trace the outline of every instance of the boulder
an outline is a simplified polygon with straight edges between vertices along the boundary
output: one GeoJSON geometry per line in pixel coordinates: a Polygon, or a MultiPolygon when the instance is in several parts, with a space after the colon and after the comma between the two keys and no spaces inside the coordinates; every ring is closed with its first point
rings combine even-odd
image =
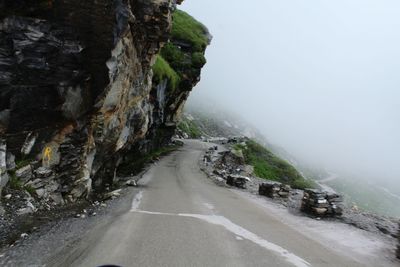
{"type": "Polygon", "coordinates": [[[226,177],[227,173],[226,170],[224,170],[214,169],[213,172],[213,174],[225,180],[227,179],[226,177]]]}
{"type": "Polygon", "coordinates": [[[336,194],[332,194],[316,190],[309,189],[304,191],[304,193],[301,206],[301,210],[306,213],[320,217],[327,216],[342,216],[343,212],[343,200],[341,196],[336,194]]]}
{"type": "Polygon", "coordinates": [[[37,207],[36,209],[35,206],[29,201],[27,201],[26,206],[25,208],[22,208],[17,211],[17,214],[20,215],[24,215],[33,213],[37,211],[37,207]]]}
{"type": "Polygon", "coordinates": [[[0,217],[4,216],[5,212],[5,210],[1,205],[0,207],[0,217]]]}
{"type": "Polygon", "coordinates": [[[27,165],[18,169],[15,173],[17,178],[24,183],[25,183],[32,179],[33,176],[32,169],[31,165],[27,165]]]}
{"type": "Polygon", "coordinates": [[[6,157],[7,146],[5,141],[4,139],[0,139],[0,197],[2,192],[3,187],[5,187],[9,180],[9,177],[7,172],[6,157]]]}
{"type": "Polygon", "coordinates": [[[9,176],[7,172],[3,173],[0,172],[0,197],[2,193],[2,190],[7,184],[9,180],[9,176]]]}
{"type": "Polygon", "coordinates": [[[234,150],[230,151],[222,152],[223,155],[221,159],[221,163],[227,166],[231,166],[234,168],[236,168],[236,166],[241,166],[245,165],[245,160],[243,154],[240,150],[234,150]]]}
{"type": "Polygon", "coordinates": [[[39,168],[34,171],[35,177],[43,179],[46,178],[50,177],[53,173],[52,170],[45,167],[41,167],[39,168]]]}
{"type": "Polygon", "coordinates": [[[271,198],[284,198],[284,199],[288,198],[290,194],[291,188],[289,185],[285,185],[280,183],[272,182],[266,182],[259,185],[259,194],[271,198]]]}
{"type": "Polygon", "coordinates": [[[246,188],[246,183],[251,180],[247,177],[242,176],[238,175],[230,175],[227,177],[226,184],[232,186],[244,189],[246,188]]]}
{"type": "Polygon", "coordinates": [[[121,191],[123,190],[119,189],[117,190],[116,190],[109,192],[105,194],[104,195],[103,200],[112,199],[120,196],[121,195],[121,191]]]}
{"type": "Polygon", "coordinates": [[[46,194],[46,190],[42,188],[43,189],[37,189],[35,192],[38,198],[45,198],[46,194]]]}
{"type": "Polygon", "coordinates": [[[8,171],[13,170],[16,168],[15,158],[14,154],[13,154],[9,152],[7,152],[6,159],[6,166],[8,171]]]}
{"type": "Polygon", "coordinates": [[[312,209],[314,214],[321,215],[321,216],[326,214],[328,210],[328,208],[319,208],[315,207],[313,208],[312,209]]]}
{"type": "Polygon", "coordinates": [[[36,190],[35,192],[38,198],[43,199],[49,199],[52,193],[53,193],[59,189],[60,185],[59,183],[53,180],[40,180],[43,182],[41,183],[36,184],[36,186],[43,184],[44,184],[44,186],[37,189],[36,190]]]}
{"type": "Polygon", "coordinates": [[[61,193],[53,193],[50,195],[50,199],[57,205],[64,205],[65,203],[64,199],[63,198],[61,193]]]}
{"type": "Polygon", "coordinates": [[[21,238],[25,239],[26,238],[29,236],[27,233],[22,233],[21,236],[21,238]]]}
{"type": "Polygon", "coordinates": [[[244,174],[248,176],[252,176],[254,173],[254,166],[250,165],[244,165],[243,170],[242,170],[244,174]]]}
{"type": "Polygon", "coordinates": [[[41,179],[36,179],[32,181],[30,181],[24,185],[27,187],[30,187],[34,189],[38,189],[45,186],[46,185],[46,181],[41,179]]]}
{"type": "Polygon", "coordinates": [[[137,187],[137,182],[135,180],[131,179],[132,180],[128,180],[126,183],[127,186],[136,187],[137,187]]]}

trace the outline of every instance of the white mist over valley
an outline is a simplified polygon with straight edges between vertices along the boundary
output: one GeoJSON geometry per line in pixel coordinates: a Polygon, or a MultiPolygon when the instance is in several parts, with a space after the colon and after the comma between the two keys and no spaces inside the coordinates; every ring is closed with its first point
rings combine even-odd
{"type": "Polygon", "coordinates": [[[214,37],[213,42],[207,52],[208,63],[204,69],[201,82],[191,96],[189,103],[211,101],[221,109],[234,112],[259,129],[269,142],[283,148],[306,166],[335,174],[337,178],[326,183],[352,196],[351,200],[364,208],[377,209],[388,215],[400,216],[400,211],[397,204],[400,197],[400,125],[399,121],[400,115],[400,50],[400,38],[397,32],[400,25],[400,4],[395,1],[356,1],[312,2],[252,1],[252,5],[244,5],[239,1],[205,1],[188,1],[182,6],[207,24],[214,37]]]}

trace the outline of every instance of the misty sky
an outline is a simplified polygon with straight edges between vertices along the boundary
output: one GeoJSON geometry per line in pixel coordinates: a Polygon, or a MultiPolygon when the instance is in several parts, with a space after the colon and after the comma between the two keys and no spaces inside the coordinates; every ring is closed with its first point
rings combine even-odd
{"type": "Polygon", "coordinates": [[[281,146],[295,156],[335,170],[350,170],[363,175],[400,181],[400,2],[396,0],[334,0],[305,1],[295,0],[254,0],[250,1],[228,0],[186,0],[181,8],[185,10],[207,25],[214,38],[207,52],[208,63],[203,71],[202,80],[191,96],[191,101],[212,97],[222,105],[241,114],[260,129],[271,142],[281,146]]]}

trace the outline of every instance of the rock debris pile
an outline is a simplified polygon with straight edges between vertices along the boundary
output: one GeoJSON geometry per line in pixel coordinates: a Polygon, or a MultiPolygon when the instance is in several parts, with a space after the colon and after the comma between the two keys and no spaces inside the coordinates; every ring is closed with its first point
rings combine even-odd
{"type": "Polygon", "coordinates": [[[325,217],[332,216],[341,216],[343,213],[343,201],[342,197],[336,194],[331,194],[326,192],[322,192],[318,190],[313,190],[309,189],[304,191],[304,194],[302,202],[301,210],[306,213],[317,216],[321,216],[325,217]]]}
{"type": "Polygon", "coordinates": [[[290,186],[274,181],[265,180],[254,175],[254,167],[245,164],[243,156],[223,140],[217,151],[210,143],[210,148],[204,155],[202,169],[218,186],[232,186],[251,193],[257,195],[265,196],[286,207],[293,213],[300,215],[301,213],[311,215],[311,218],[321,219],[324,218],[333,218],[338,221],[375,234],[382,234],[399,240],[397,247],[396,255],[400,260],[400,234],[399,223],[396,219],[366,212],[358,211],[345,207],[342,197],[336,193],[324,192],[317,190],[303,190],[291,188],[290,186]]]}
{"type": "Polygon", "coordinates": [[[259,195],[267,196],[267,197],[275,199],[276,198],[282,198],[286,199],[288,198],[290,194],[291,188],[289,185],[285,185],[280,183],[268,182],[259,185],[259,195]]]}
{"type": "Polygon", "coordinates": [[[247,177],[238,175],[228,175],[226,182],[228,185],[244,189],[246,189],[246,183],[250,181],[251,180],[247,177]]]}

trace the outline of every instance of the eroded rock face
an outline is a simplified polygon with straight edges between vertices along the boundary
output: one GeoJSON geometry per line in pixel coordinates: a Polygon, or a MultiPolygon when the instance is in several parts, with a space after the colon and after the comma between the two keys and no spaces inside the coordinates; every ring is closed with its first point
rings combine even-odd
{"type": "Polygon", "coordinates": [[[100,189],[106,184],[112,184],[118,167],[125,159],[125,155],[143,153],[166,142],[174,132],[177,118],[192,88],[199,80],[200,70],[184,88],[178,88],[173,93],[166,91],[166,83],[153,84],[151,67],[159,50],[169,40],[172,21],[172,13],[177,3],[173,0],[107,0],[13,1],[2,0],[0,6],[0,84],[0,191],[8,179],[6,168],[7,156],[16,158],[16,162],[29,159],[33,179],[23,182],[34,188],[40,197],[62,196],[65,200],[72,202],[87,196],[96,188],[100,189]],[[51,175],[45,177],[47,169],[51,175]]]}

